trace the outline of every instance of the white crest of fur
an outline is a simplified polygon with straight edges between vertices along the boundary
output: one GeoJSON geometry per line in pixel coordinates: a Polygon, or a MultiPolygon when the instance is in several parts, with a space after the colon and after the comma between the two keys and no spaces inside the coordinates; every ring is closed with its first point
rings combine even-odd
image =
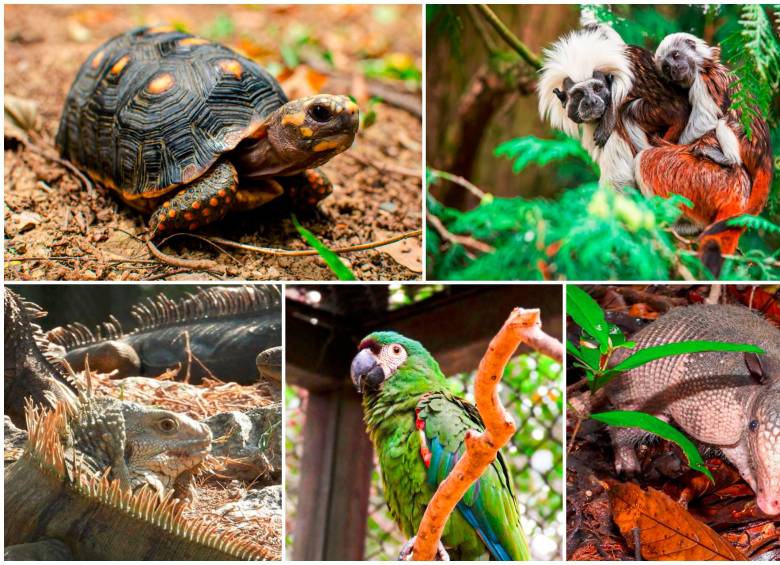
{"type": "Polygon", "coordinates": [[[655,58],[657,63],[668,55],[672,51],[676,49],[688,51],[691,49],[686,44],[687,41],[692,41],[695,45],[695,52],[699,59],[696,63],[700,63],[705,59],[713,59],[713,49],[703,40],[691,34],[685,33],[674,33],[665,37],[656,49],[655,58]]]}
{"type": "Polygon", "coordinates": [[[742,164],[739,141],[734,131],[730,128],[725,119],[719,119],[715,130],[718,141],[722,152],[730,164],[736,166],[742,164]]]}
{"type": "MultiPolygon", "coordinates": [[[[615,31],[608,26],[603,25],[574,31],[557,41],[549,48],[544,50],[544,62],[537,88],[539,99],[539,111],[543,120],[547,120],[556,129],[560,130],[577,139],[583,139],[584,131],[580,131],[579,125],[569,119],[565,109],[553,91],[555,88],[562,89],[564,79],[569,77],[576,83],[592,78],[593,72],[597,70],[613,76],[612,93],[612,105],[619,105],[629,92],[633,83],[633,74],[628,60],[625,54],[625,44],[615,31]]],[[[591,152],[593,159],[599,158],[591,152]]]]}

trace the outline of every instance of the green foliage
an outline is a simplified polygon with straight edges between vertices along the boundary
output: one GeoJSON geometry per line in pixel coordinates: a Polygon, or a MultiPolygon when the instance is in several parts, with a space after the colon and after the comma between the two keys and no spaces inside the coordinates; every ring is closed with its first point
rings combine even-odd
{"type": "Polygon", "coordinates": [[[732,108],[741,110],[741,120],[749,137],[751,134],[751,123],[755,118],[764,117],[771,118],[772,102],[780,82],[780,42],[775,35],[772,23],[763,6],[756,4],[745,4],[742,8],[739,24],[729,36],[721,43],[726,61],[737,78],[737,88],[732,100],[732,108]]]}
{"type": "Polygon", "coordinates": [[[678,430],[669,424],[652,415],[636,411],[610,411],[602,413],[592,414],[591,418],[614,427],[623,427],[638,428],[649,432],[675,443],[680,446],[685,454],[691,468],[705,474],[714,484],[714,479],[693,442],[678,430]]]}
{"type": "Polygon", "coordinates": [[[504,157],[514,160],[513,171],[517,175],[532,163],[543,166],[553,162],[574,159],[593,169],[594,175],[598,175],[598,167],[592,160],[587,152],[578,141],[559,132],[554,140],[543,139],[533,136],[527,136],[510,140],[499,145],[493,153],[498,157],[504,157]]]}
{"type": "Polygon", "coordinates": [[[485,199],[480,206],[464,212],[444,206],[428,193],[428,212],[439,218],[449,233],[472,237],[493,247],[495,252],[479,255],[453,241],[444,242],[438,232],[428,224],[428,276],[439,279],[484,280],[537,280],[552,278],[576,280],[645,279],[668,279],[681,265],[695,275],[706,279],[705,269],[697,259],[678,250],[668,228],[680,217],[682,199],[647,199],[630,189],[621,194],[592,183],[566,190],[558,201],[505,198],[485,199]]]}
{"type": "Polygon", "coordinates": [[[433,28],[436,33],[447,36],[452,47],[453,51],[453,56],[458,60],[462,60],[462,48],[461,39],[463,27],[463,22],[456,10],[456,6],[439,4],[426,4],[426,21],[428,26],[433,28]]]}
{"type": "Polygon", "coordinates": [[[310,246],[314,248],[327,265],[339,280],[354,281],[356,277],[337,255],[321,242],[307,229],[300,224],[295,215],[292,215],[292,220],[295,227],[301,236],[310,246]]]}
{"type": "Polygon", "coordinates": [[[768,233],[776,234],[780,233],[780,226],[771,222],[768,220],[759,216],[748,215],[744,215],[728,220],[727,224],[733,226],[741,226],[756,230],[762,230],[768,233]]]}

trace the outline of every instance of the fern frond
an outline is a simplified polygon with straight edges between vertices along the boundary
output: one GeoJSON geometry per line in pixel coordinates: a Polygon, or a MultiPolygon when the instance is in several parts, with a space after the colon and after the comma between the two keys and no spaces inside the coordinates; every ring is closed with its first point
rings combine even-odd
{"type": "Polygon", "coordinates": [[[533,164],[544,166],[552,162],[573,159],[579,160],[598,175],[598,168],[580,142],[562,134],[558,134],[555,139],[543,139],[533,136],[526,136],[510,140],[500,144],[494,151],[494,155],[507,158],[514,161],[513,166],[513,172],[517,174],[523,171],[528,165],[533,164]]]}
{"type": "Polygon", "coordinates": [[[744,227],[755,230],[763,230],[768,233],[773,234],[780,234],[780,226],[771,222],[763,217],[750,215],[743,215],[726,221],[729,226],[733,226],[744,227]]]}

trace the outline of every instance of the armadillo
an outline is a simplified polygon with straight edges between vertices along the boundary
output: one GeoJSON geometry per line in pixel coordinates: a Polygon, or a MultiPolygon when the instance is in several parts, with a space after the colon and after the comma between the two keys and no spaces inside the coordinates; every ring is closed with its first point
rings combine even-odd
{"type": "MultiPolygon", "coordinates": [[[[616,409],[647,412],[672,423],[694,439],[719,449],[754,490],[758,507],[768,515],[780,515],[780,330],[763,318],[744,307],[727,305],[696,305],[676,308],[636,333],[631,339],[637,343],[636,349],[618,351],[612,358],[616,364],[636,350],[673,342],[693,340],[710,340],[753,344],[762,348],[766,354],[711,352],[671,356],[645,364],[613,379],[606,387],[606,394],[616,409]]],[[[616,471],[632,473],[640,470],[634,446],[648,434],[631,428],[610,428],[615,454],[616,471]]]]}

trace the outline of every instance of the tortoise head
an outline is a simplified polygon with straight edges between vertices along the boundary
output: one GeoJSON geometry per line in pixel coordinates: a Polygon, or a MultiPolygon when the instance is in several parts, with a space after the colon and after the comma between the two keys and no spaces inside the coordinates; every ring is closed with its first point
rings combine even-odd
{"type": "Polygon", "coordinates": [[[291,175],[323,164],[352,145],[358,128],[359,114],[357,105],[345,96],[321,94],[291,101],[283,105],[269,115],[255,132],[248,137],[242,151],[240,145],[237,166],[240,176],[254,178],[277,175],[291,175]]]}

